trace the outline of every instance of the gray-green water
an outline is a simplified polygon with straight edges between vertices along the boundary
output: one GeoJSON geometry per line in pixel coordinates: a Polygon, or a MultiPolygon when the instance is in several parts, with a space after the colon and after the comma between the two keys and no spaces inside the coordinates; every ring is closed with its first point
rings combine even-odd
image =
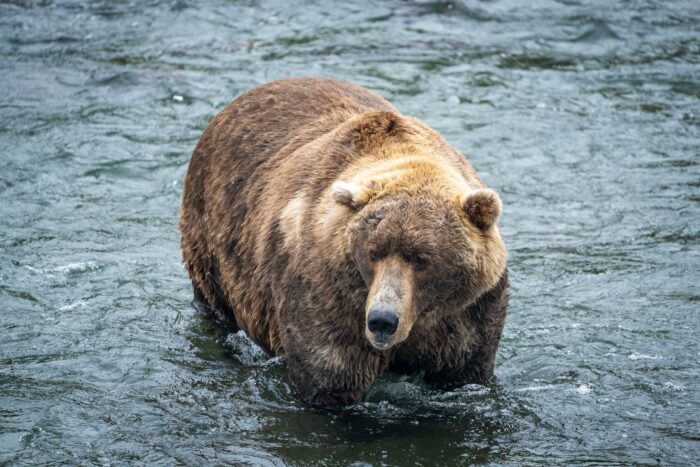
{"type": "Polygon", "coordinates": [[[267,465],[640,464],[688,465],[700,462],[700,8],[698,1],[441,1],[309,2],[304,6],[282,1],[0,1],[0,464],[182,465],[243,464],[267,465]],[[497,364],[498,381],[487,387],[469,386],[449,393],[428,388],[417,378],[385,377],[360,405],[330,414],[306,409],[291,394],[282,361],[264,359],[242,336],[225,336],[190,307],[191,287],[181,264],[176,225],[182,182],[190,154],[204,126],[226,103],[248,88],[276,78],[311,74],[345,79],[370,88],[437,129],[469,157],[488,184],[500,192],[505,206],[502,223],[511,258],[512,301],[497,364]]]}

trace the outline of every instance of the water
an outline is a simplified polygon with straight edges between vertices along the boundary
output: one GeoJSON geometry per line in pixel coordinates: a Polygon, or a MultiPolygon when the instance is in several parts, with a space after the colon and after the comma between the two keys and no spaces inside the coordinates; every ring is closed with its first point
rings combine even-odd
{"type": "Polygon", "coordinates": [[[312,2],[302,7],[279,1],[0,1],[0,464],[189,465],[218,464],[292,465],[617,464],[693,464],[700,460],[700,247],[700,5],[694,1],[637,0],[622,2],[561,0],[443,1],[312,2]],[[182,184],[190,153],[207,122],[232,98],[249,88],[276,78],[308,74],[343,78],[372,89],[436,129],[470,158],[481,175],[504,199],[503,229],[510,253],[512,300],[493,384],[443,392],[426,387],[418,378],[389,375],[374,387],[362,404],[333,413],[307,409],[292,396],[282,361],[265,359],[242,335],[227,336],[190,307],[191,287],[181,264],[176,224],[182,184]]]}

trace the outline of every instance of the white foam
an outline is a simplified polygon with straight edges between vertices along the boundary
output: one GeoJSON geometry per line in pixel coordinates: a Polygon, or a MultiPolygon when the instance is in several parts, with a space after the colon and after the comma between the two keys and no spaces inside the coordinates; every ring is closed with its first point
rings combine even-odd
{"type": "Polygon", "coordinates": [[[66,265],[57,267],[52,269],[52,271],[65,273],[68,274],[83,272],[94,270],[98,269],[99,267],[96,262],[90,261],[82,262],[70,263],[66,265]]]}
{"type": "Polygon", "coordinates": [[[657,360],[662,359],[662,357],[657,355],[648,355],[644,354],[632,353],[627,357],[631,360],[657,360]]]}
{"type": "Polygon", "coordinates": [[[665,382],[664,384],[664,388],[671,391],[676,391],[680,392],[685,391],[685,387],[681,384],[677,384],[670,382],[665,382]]]}
{"type": "Polygon", "coordinates": [[[542,385],[538,386],[532,386],[523,388],[519,388],[514,390],[516,392],[530,392],[547,390],[555,388],[555,385],[542,385]]]}
{"type": "Polygon", "coordinates": [[[226,345],[233,353],[236,359],[245,365],[254,365],[265,364],[270,359],[265,352],[248,337],[243,330],[238,330],[240,331],[228,335],[226,339],[226,345]]]}
{"type": "Polygon", "coordinates": [[[66,305],[62,307],[58,308],[58,311],[68,311],[73,310],[77,308],[81,308],[86,306],[86,302],[82,300],[80,300],[73,303],[66,305]]]}

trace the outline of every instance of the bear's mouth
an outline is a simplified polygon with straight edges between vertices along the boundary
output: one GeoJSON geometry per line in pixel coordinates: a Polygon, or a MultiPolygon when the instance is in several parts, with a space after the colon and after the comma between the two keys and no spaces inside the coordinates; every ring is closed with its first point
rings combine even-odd
{"type": "Polygon", "coordinates": [[[371,339],[370,341],[371,345],[377,349],[381,350],[385,350],[389,348],[391,344],[390,344],[389,340],[379,340],[371,339]]]}

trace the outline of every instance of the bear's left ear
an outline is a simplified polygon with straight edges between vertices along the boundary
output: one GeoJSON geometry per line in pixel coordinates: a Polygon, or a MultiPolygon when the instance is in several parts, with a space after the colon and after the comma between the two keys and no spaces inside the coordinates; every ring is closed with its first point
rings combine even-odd
{"type": "Polygon", "coordinates": [[[355,209],[368,203],[372,192],[367,188],[354,183],[335,181],[331,188],[331,195],[336,202],[355,209]]]}
{"type": "Polygon", "coordinates": [[[463,211],[471,222],[483,231],[488,231],[498,220],[501,210],[501,202],[500,198],[496,192],[490,189],[478,189],[466,193],[460,196],[460,201],[463,211]]]}

